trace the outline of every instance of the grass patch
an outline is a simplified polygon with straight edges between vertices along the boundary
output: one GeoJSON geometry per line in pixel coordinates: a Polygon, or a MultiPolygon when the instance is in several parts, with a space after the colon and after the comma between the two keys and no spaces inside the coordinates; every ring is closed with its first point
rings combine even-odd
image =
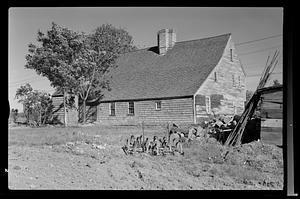
{"type": "MultiPolygon", "coordinates": [[[[124,144],[126,138],[129,138],[130,135],[142,135],[142,129],[138,126],[88,126],[86,127],[58,127],[30,128],[23,128],[9,129],[8,144],[9,146],[14,145],[26,146],[43,145],[56,145],[63,144],[67,142],[84,141],[84,142],[100,144],[104,143],[118,145],[124,144]],[[99,136],[99,139],[94,139],[95,135],[99,136]]],[[[164,136],[164,131],[160,130],[159,127],[155,128],[151,127],[152,128],[145,128],[144,130],[145,136],[151,138],[155,135],[160,137],[164,136]]]]}
{"type": "Polygon", "coordinates": [[[223,168],[224,174],[229,176],[234,179],[238,182],[243,183],[251,181],[261,181],[265,178],[263,174],[263,173],[247,168],[238,166],[228,165],[230,166],[225,166],[225,168],[223,168]]]}
{"type": "Polygon", "coordinates": [[[79,132],[78,128],[44,128],[28,128],[24,129],[10,129],[9,132],[9,140],[8,144],[9,146],[14,145],[26,146],[47,145],[58,145],[63,144],[67,142],[81,141],[87,138],[87,137],[88,136],[77,133],[79,132]]]}

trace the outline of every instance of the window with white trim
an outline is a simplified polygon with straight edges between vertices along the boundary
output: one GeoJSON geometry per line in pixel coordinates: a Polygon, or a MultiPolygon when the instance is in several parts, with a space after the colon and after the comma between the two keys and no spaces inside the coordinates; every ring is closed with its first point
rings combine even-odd
{"type": "Polygon", "coordinates": [[[110,109],[110,116],[115,116],[115,102],[111,102],[109,106],[110,107],[109,111],[110,109]]]}
{"type": "Polygon", "coordinates": [[[161,101],[156,101],[155,104],[155,110],[161,110],[161,101]]]}
{"type": "Polygon", "coordinates": [[[132,101],[128,102],[128,115],[134,115],[134,103],[135,102],[132,101]]]}

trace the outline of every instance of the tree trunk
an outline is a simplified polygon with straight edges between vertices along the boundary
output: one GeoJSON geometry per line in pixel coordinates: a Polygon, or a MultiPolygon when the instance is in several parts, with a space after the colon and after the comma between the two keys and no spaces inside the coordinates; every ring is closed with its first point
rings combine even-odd
{"type": "Polygon", "coordinates": [[[27,107],[23,104],[23,110],[26,120],[26,124],[28,124],[29,120],[29,116],[27,107]]]}
{"type": "Polygon", "coordinates": [[[82,109],[83,115],[83,123],[86,123],[86,100],[84,100],[83,103],[83,111],[82,109]]]}
{"type": "Polygon", "coordinates": [[[48,110],[47,109],[49,108],[45,108],[44,115],[42,118],[43,121],[42,122],[43,126],[45,124],[47,119],[48,119],[48,113],[47,115],[48,110]]]}
{"type": "Polygon", "coordinates": [[[66,106],[66,102],[65,97],[66,99],[66,92],[64,88],[64,97],[63,101],[64,105],[64,124],[66,128],[67,124],[67,119],[66,106]]]}
{"type": "Polygon", "coordinates": [[[28,109],[27,109],[25,114],[26,120],[26,124],[28,124],[30,119],[30,114],[28,109]]]}
{"type": "Polygon", "coordinates": [[[42,110],[40,108],[39,115],[39,124],[38,122],[39,126],[42,124],[42,120],[41,113],[42,110]]]}

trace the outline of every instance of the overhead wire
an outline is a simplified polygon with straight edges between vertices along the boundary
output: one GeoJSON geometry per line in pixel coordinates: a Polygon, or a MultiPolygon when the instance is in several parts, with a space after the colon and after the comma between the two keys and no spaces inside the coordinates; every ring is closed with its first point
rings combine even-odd
{"type": "Polygon", "coordinates": [[[283,35],[281,34],[277,34],[279,35],[274,35],[263,38],[252,40],[248,41],[235,44],[235,46],[246,45],[244,44],[254,43],[255,42],[264,40],[272,38],[280,37],[283,35]]]}

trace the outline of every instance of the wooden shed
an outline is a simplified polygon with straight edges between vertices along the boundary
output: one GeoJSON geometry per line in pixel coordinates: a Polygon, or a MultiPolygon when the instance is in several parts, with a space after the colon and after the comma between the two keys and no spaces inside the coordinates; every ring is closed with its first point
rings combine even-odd
{"type": "Polygon", "coordinates": [[[73,126],[78,124],[78,96],[74,95],[70,93],[67,93],[65,99],[65,103],[64,102],[64,96],[63,92],[57,91],[52,95],[52,102],[54,107],[53,112],[53,118],[55,123],[62,124],[68,126],[73,126]],[[67,104],[66,105],[66,114],[65,116],[64,104],[67,104]]]}
{"type": "Polygon", "coordinates": [[[264,88],[261,91],[261,98],[259,109],[260,109],[261,125],[261,140],[267,143],[279,145],[281,146],[282,144],[282,129],[283,107],[283,89],[282,85],[278,85],[280,86],[275,86],[264,88]]]}

